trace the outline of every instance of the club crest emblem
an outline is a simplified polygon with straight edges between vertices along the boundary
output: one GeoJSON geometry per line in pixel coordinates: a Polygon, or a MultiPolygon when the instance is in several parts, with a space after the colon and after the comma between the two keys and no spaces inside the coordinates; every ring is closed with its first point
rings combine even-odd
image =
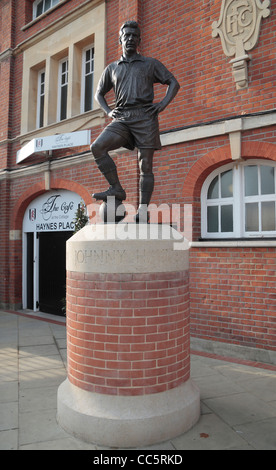
{"type": "Polygon", "coordinates": [[[212,36],[215,38],[219,36],[221,40],[223,50],[226,56],[236,56],[230,62],[233,67],[233,73],[237,89],[247,88],[248,84],[247,62],[251,59],[248,52],[255,48],[258,42],[261,26],[262,18],[267,18],[270,14],[270,0],[265,0],[262,2],[259,0],[223,0],[221,8],[220,17],[218,21],[213,22],[212,27],[212,36]]]}

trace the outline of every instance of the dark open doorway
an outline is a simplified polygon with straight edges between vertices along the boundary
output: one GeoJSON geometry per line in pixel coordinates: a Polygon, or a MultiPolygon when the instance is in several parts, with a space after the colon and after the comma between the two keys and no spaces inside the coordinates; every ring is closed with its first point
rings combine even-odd
{"type": "Polygon", "coordinates": [[[42,312],[51,313],[57,315],[64,315],[64,311],[66,292],[66,241],[72,236],[73,232],[45,232],[39,234],[39,310],[42,312]]]}

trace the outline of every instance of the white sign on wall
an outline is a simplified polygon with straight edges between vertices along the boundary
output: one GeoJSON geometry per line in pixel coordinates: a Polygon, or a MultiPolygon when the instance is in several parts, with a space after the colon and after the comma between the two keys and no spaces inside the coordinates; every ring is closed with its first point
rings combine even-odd
{"type": "Polygon", "coordinates": [[[74,221],[79,204],[83,202],[81,197],[77,194],[71,191],[63,190],[58,191],[54,190],[55,191],[48,191],[31,202],[26,210],[23,221],[23,232],[45,232],[68,231],[74,231],[75,227],[75,223],[74,221]]]}
{"type": "Polygon", "coordinates": [[[17,152],[17,157],[16,162],[19,163],[35,153],[74,147],[90,145],[91,139],[91,130],[84,130],[86,131],[72,132],[74,133],[61,134],[39,138],[36,138],[32,140],[17,152]]]}

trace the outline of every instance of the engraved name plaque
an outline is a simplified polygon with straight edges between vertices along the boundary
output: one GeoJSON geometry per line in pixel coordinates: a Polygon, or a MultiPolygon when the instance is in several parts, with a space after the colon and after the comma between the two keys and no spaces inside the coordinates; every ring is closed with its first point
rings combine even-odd
{"type": "Polygon", "coordinates": [[[108,225],[103,225],[87,226],[71,238],[67,243],[67,270],[76,272],[95,273],[140,273],[181,271],[189,268],[188,254],[187,245],[185,249],[175,249],[175,244],[183,243],[183,237],[170,226],[158,228],[153,235],[145,225],[145,230],[138,231],[136,224],[132,224],[128,229],[128,237],[122,237],[120,233],[116,233],[116,226],[114,226],[114,231],[111,233],[108,225]]]}

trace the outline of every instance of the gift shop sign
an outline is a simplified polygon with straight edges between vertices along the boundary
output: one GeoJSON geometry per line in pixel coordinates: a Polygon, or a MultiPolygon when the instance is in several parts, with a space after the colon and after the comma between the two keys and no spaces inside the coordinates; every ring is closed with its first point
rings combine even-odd
{"type": "Polygon", "coordinates": [[[76,212],[79,205],[82,201],[81,197],[76,193],[64,190],[59,191],[50,191],[40,196],[30,203],[25,213],[23,224],[23,232],[45,232],[68,231],[74,231],[75,225],[76,212]]]}
{"type": "Polygon", "coordinates": [[[91,137],[91,130],[84,130],[86,131],[72,132],[74,133],[61,134],[39,138],[33,139],[29,142],[17,152],[17,157],[16,162],[19,163],[34,154],[42,152],[57,150],[66,148],[83,146],[90,145],[91,137]]]}

